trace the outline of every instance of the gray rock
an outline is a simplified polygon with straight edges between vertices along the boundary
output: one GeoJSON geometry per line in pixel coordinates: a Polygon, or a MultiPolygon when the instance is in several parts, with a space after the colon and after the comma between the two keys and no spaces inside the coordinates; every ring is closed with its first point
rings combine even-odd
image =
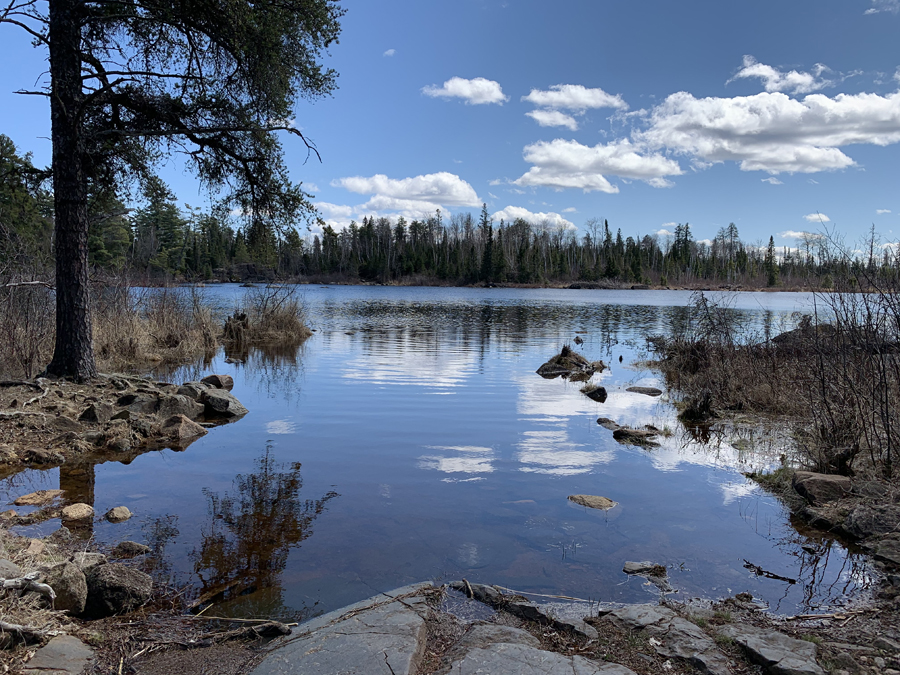
{"type": "Polygon", "coordinates": [[[596,402],[603,403],[607,400],[608,396],[607,390],[601,386],[588,385],[580,391],[596,402]]]}
{"type": "Polygon", "coordinates": [[[16,564],[7,559],[0,559],[0,578],[5,579],[11,579],[20,578],[23,574],[23,570],[16,564]]]}
{"type": "Polygon", "coordinates": [[[633,386],[626,389],[627,392],[637,393],[655,397],[663,394],[662,390],[653,387],[633,386]]]}
{"type": "Polygon", "coordinates": [[[185,382],[182,386],[178,388],[176,393],[179,395],[186,396],[194,401],[198,401],[202,393],[210,387],[202,382],[191,381],[189,382],[185,382]]]}
{"type": "Polygon", "coordinates": [[[62,635],[53,638],[44,646],[37,650],[33,658],[29,660],[22,671],[23,675],[79,675],[83,670],[93,655],[93,650],[76,638],[68,635],[62,635]]]}
{"type": "Polygon", "coordinates": [[[667,658],[676,658],[686,661],[702,672],[712,675],[728,675],[730,671],[727,659],[710,638],[696,625],[683,619],[667,608],[649,604],[625,606],[609,613],[602,619],[623,630],[644,631],[658,640],[659,644],[654,644],[654,648],[658,654],[667,658]]]}
{"type": "Polygon", "coordinates": [[[106,424],[116,412],[110,404],[102,402],[95,402],[88,406],[80,415],[78,420],[84,422],[106,424]]]}
{"type": "Polygon", "coordinates": [[[214,389],[205,391],[199,399],[205,406],[205,413],[207,417],[214,418],[228,418],[242,416],[249,412],[234,395],[223,389],[214,389]]]}
{"type": "Polygon", "coordinates": [[[131,558],[136,556],[145,554],[150,552],[150,547],[133,541],[123,541],[113,548],[111,553],[114,558],[131,558]]]}
{"type": "Polygon", "coordinates": [[[580,505],[590,508],[602,510],[609,510],[615,507],[618,503],[606,497],[593,495],[569,495],[568,500],[580,505]]]}
{"type": "Polygon", "coordinates": [[[833,531],[840,528],[841,523],[836,514],[831,513],[824,509],[808,506],[803,508],[800,514],[807,521],[811,527],[827,531],[833,531]]]}
{"type": "Polygon", "coordinates": [[[876,559],[896,566],[900,566],[900,534],[893,534],[877,540],[868,545],[867,547],[876,559]]]}
{"type": "Polygon", "coordinates": [[[52,587],[57,596],[53,607],[58,610],[67,610],[73,615],[79,614],[84,610],[88,592],[85,574],[79,566],[72,562],[68,561],[52,566],[46,571],[45,582],[52,587]]]}
{"type": "Polygon", "coordinates": [[[863,672],[861,665],[849,654],[845,652],[840,652],[834,655],[831,660],[835,667],[842,669],[847,673],[857,675],[863,672]]]}
{"type": "Polygon", "coordinates": [[[469,675],[475,673],[481,673],[493,675],[635,675],[633,671],[623,666],[612,663],[598,663],[579,656],[566,656],[553,652],[544,651],[531,646],[519,644],[505,644],[501,643],[470,650],[463,659],[454,662],[449,673],[453,675],[469,675]]]}
{"type": "Polygon", "coordinates": [[[851,493],[851,482],[850,477],[817,473],[805,471],[796,471],[792,479],[792,485],[795,491],[806,499],[813,506],[820,506],[826,503],[844,498],[851,493]]]}
{"type": "Polygon", "coordinates": [[[73,555],[71,560],[76,565],[86,574],[90,572],[96,566],[105,564],[109,561],[105,555],[98,553],[78,552],[73,555]]]}
{"type": "Polygon", "coordinates": [[[140,607],[149,600],[152,589],[152,580],[149,575],[119,563],[111,563],[94,567],[87,576],[88,593],[84,613],[89,618],[102,618],[132,611],[140,607]]]}
{"type": "Polygon", "coordinates": [[[466,633],[457,645],[463,652],[476,648],[483,648],[495,643],[517,644],[540,648],[540,641],[531,634],[524,630],[511,627],[493,624],[484,624],[474,626],[466,633]]]}
{"type": "MultiPolygon", "coordinates": [[[[474,599],[523,619],[551,626],[557,630],[575,633],[585,637],[597,638],[596,629],[582,621],[584,617],[590,615],[595,607],[582,603],[534,603],[521,596],[505,595],[495,587],[479,584],[470,584],[474,599]]],[[[448,584],[451,588],[468,594],[468,589],[464,582],[456,581],[448,584]]]]}
{"type": "Polygon", "coordinates": [[[157,411],[159,404],[159,396],[153,393],[139,392],[124,395],[117,400],[117,406],[125,408],[131,413],[136,414],[140,413],[147,414],[153,414],[157,411]]]}
{"type": "Polygon", "coordinates": [[[900,643],[884,636],[878,636],[873,642],[874,647],[881,650],[891,652],[900,652],[900,643]]]}
{"type": "Polygon", "coordinates": [[[424,618],[429,610],[421,594],[432,584],[417,584],[378,595],[340,610],[319,617],[294,628],[290,636],[273,642],[259,665],[252,671],[252,675],[368,675],[375,672],[391,672],[395,675],[412,675],[416,673],[423,656],[427,637],[427,632],[424,618]]]}
{"type": "Polygon", "coordinates": [[[733,625],[722,627],[720,634],[730,637],[741,646],[751,661],[762,666],[765,672],[774,675],[825,675],[825,671],[816,662],[817,649],[814,643],[801,640],[796,640],[776,631],[762,629],[749,625],[733,625]]]}
{"type": "Polygon", "coordinates": [[[182,415],[191,420],[196,420],[204,414],[204,406],[200,403],[186,396],[176,394],[161,397],[159,403],[158,414],[161,419],[167,419],[177,415],[182,415]]]}
{"type": "Polygon", "coordinates": [[[208,433],[204,427],[188,418],[184,415],[179,414],[171,417],[166,420],[162,427],[162,432],[171,440],[177,442],[184,442],[188,440],[195,439],[208,433]]]}
{"type": "Polygon", "coordinates": [[[233,379],[230,375],[220,374],[215,374],[202,378],[201,382],[207,386],[230,391],[233,389],[234,383],[233,379]]]}
{"type": "Polygon", "coordinates": [[[609,418],[602,417],[597,419],[597,424],[609,430],[614,431],[621,427],[615,421],[609,418]]]}
{"type": "Polygon", "coordinates": [[[861,504],[855,507],[846,518],[843,527],[846,532],[852,536],[862,538],[895,532],[900,524],[900,506],[892,505],[879,505],[873,506],[861,504]]]}

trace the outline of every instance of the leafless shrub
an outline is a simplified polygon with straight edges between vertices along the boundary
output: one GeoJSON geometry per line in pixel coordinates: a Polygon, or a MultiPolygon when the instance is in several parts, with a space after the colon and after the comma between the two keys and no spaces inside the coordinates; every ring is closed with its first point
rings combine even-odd
{"type": "Polygon", "coordinates": [[[4,356],[0,361],[0,378],[6,379],[17,378],[29,379],[38,375],[49,361],[53,346],[54,334],[54,297],[51,285],[46,280],[31,278],[27,279],[15,278],[0,285],[0,341],[3,345],[4,356]]]}
{"type": "Polygon", "coordinates": [[[311,335],[305,321],[305,309],[294,285],[269,285],[250,289],[244,296],[232,316],[226,321],[224,339],[227,345],[241,349],[250,345],[273,344],[297,345],[311,335]]]}

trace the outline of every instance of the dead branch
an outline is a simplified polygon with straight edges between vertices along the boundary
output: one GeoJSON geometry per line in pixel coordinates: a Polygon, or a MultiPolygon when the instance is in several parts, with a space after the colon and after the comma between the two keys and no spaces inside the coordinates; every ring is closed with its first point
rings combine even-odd
{"type": "Polygon", "coordinates": [[[49,598],[52,604],[56,598],[56,594],[52,587],[47,584],[37,582],[33,576],[37,573],[33,573],[19,578],[11,579],[4,579],[0,584],[0,588],[5,589],[28,590],[36,592],[49,598]]]}

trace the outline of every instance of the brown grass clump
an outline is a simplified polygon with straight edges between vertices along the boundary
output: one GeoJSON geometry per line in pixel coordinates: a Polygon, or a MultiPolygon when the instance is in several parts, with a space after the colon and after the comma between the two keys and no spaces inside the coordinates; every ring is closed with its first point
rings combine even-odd
{"type": "Polygon", "coordinates": [[[310,336],[311,332],[305,322],[305,309],[295,286],[271,285],[249,289],[232,315],[225,321],[223,340],[227,346],[241,351],[250,346],[277,344],[296,346],[310,336]]]}

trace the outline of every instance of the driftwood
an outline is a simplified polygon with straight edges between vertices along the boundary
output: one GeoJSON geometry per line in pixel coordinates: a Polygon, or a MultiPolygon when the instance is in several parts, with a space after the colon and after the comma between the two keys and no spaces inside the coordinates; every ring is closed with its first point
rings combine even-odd
{"type": "Polygon", "coordinates": [[[59,631],[47,631],[34,627],[0,621],[0,648],[8,648],[20,643],[34,643],[42,641],[46,638],[59,634],[59,631]]]}
{"type": "Polygon", "coordinates": [[[22,577],[13,579],[5,579],[0,582],[0,588],[5,589],[26,590],[36,592],[49,598],[52,604],[56,598],[56,594],[52,587],[47,584],[37,582],[35,577],[40,573],[31,573],[22,577]]]}
{"type": "Polygon", "coordinates": [[[770,579],[782,581],[792,584],[796,584],[797,580],[779,575],[765,570],[757,565],[756,565],[745,559],[744,560],[744,567],[750,570],[758,576],[762,576],[770,579]]]}

